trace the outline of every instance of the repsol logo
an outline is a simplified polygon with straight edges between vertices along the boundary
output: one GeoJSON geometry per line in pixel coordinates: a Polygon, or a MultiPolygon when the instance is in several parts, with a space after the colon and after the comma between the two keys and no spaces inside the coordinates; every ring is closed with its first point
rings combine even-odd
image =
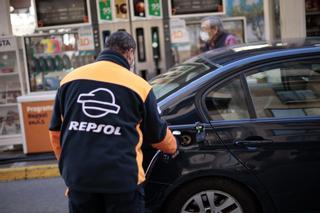
{"type": "Polygon", "coordinates": [[[85,122],[71,121],[68,129],[71,131],[79,131],[88,132],[99,133],[103,133],[107,135],[121,135],[121,129],[120,127],[116,127],[112,125],[101,124],[97,124],[92,122],[85,122]]]}

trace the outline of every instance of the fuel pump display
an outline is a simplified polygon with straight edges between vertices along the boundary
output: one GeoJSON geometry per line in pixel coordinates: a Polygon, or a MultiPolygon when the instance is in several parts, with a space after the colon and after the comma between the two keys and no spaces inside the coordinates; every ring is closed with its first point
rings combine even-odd
{"type": "Polygon", "coordinates": [[[151,28],[152,42],[152,46],[153,58],[155,65],[155,71],[157,75],[161,73],[161,69],[159,67],[159,62],[161,58],[160,48],[159,33],[159,28],[157,27],[153,27],[151,28]]]}

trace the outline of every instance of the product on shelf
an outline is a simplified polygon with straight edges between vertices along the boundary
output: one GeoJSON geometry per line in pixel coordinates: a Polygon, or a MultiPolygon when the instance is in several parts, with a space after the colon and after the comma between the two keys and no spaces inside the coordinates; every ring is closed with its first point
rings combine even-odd
{"type": "Polygon", "coordinates": [[[6,93],[2,91],[0,93],[0,104],[6,104],[6,93]]]}
{"type": "Polygon", "coordinates": [[[21,96],[21,91],[17,90],[15,91],[8,91],[6,94],[6,103],[8,104],[13,103],[17,103],[17,97],[20,96],[21,96]]]}
{"type": "Polygon", "coordinates": [[[20,125],[18,112],[13,110],[2,110],[0,113],[0,135],[8,135],[19,134],[20,130],[20,125]]]}
{"type": "Polygon", "coordinates": [[[14,56],[13,58],[14,52],[7,52],[5,53],[0,53],[0,74],[3,73],[10,73],[14,72],[15,60],[14,56]]]}

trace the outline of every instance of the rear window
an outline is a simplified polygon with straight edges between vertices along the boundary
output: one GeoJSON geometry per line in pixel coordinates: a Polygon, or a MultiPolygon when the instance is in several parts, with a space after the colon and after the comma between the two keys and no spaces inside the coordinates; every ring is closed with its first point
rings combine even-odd
{"type": "Polygon", "coordinates": [[[150,80],[150,84],[152,85],[155,95],[158,100],[161,100],[189,83],[199,78],[209,72],[216,69],[217,67],[201,58],[197,57],[187,61],[182,64],[175,66],[171,68],[167,72],[156,77],[150,80]]]}

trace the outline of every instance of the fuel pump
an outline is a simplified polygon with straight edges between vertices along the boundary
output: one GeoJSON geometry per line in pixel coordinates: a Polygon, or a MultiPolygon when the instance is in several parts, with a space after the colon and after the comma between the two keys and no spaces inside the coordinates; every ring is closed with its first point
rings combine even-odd
{"type": "Polygon", "coordinates": [[[159,66],[159,62],[161,58],[160,49],[159,32],[159,28],[157,27],[153,27],[151,28],[152,44],[152,48],[153,58],[155,66],[155,71],[156,75],[159,75],[161,72],[161,68],[159,66]]]}

